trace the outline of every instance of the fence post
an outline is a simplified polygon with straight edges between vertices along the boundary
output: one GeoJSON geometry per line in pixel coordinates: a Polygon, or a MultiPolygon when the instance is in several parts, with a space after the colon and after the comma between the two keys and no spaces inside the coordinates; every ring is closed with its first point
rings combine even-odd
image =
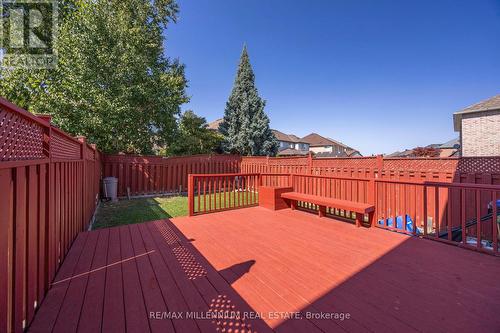
{"type": "Polygon", "coordinates": [[[377,207],[376,202],[377,204],[376,191],[376,187],[375,178],[372,177],[369,179],[367,191],[368,190],[367,196],[367,200],[369,204],[373,204],[375,206],[375,210],[370,216],[370,221],[369,221],[372,227],[375,227],[375,221],[377,214],[377,207]]]}
{"type": "Polygon", "coordinates": [[[313,163],[312,153],[310,152],[308,155],[307,160],[308,158],[308,172],[309,174],[313,174],[313,169],[312,171],[313,163]]]}
{"type": "Polygon", "coordinates": [[[378,173],[382,170],[384,169],[384,160],[383,155],[377,155],[376,158],[376,168],[378,169],[377,172],[378,173]]]}
{"type": "Polygon", "coordinates": [[[78,136],[77,139],[81,144],[81,154],[82,166],[81,170],[82,174],[81,180],[82,192],[82,220],[81,227],[82,225],[82,230],[84,230],[88,221],[85,220],[86,214],[85,204],[86,202],[86,196],[88,184],[88,181],[84,181],[87,179],[86,164],[86,137],[84,136],[78,136]]]}
{"type": "Polygon", "coordinates": [[[193,174],[189,174],[188,177],[188,208],[189,216],[193,216],[194,214],[194,189],[193,174]]]}

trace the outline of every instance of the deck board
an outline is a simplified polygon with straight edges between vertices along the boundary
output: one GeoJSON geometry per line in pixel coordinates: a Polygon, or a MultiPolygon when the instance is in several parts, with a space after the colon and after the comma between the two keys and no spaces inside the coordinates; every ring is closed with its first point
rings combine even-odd
{"type": "Polygon", "coordinates": [[[88,233],[80,233],[74,242],[72,249],[68,254],[62,266],[57,274],[53,284],[43,302],[43,304],[37,312],[31,326],[30,330],[33,332],[51,332],[55,324],[65,297],[69,286],[69,282],[58,282],[68,280],[74,275],[74,271],[87,240],[88,233]]]}
{"type": "Polygon", "coordinates": [[[125,331],[125,309],[122,270],[121,263],[120,228],[109,228],[109,244],[107,254],[107,261],[105,285],[103,310],[102,317],[102,332],[121,332],[125,331]]]}
{"type": "Polygon", "coordinates": [[[92,274],[89,274],[83,305],[78,325],[78,331],[83,332],[96,332],[101,330],[106,277],[106,266],[109,243],[109,228],[99,233],[98,241],[96,246],[91,268],[92,274]],[[101,318],[101,320],[94,320],[97,319],[101,318]]]}
{"type": "Polygon", "coordinates": [[[136,260],[133,249],[129,226],[120,227],[120,234],[121,246],[123,283],[125,310],[125,318],[127,331],[140,332],[150,332],[150,323],[141,286],[136,260]]]}
{"type": "Polygon", "coordinates": [[[32,332],[66,331],[95,332],[213,332],[234,329],[256,332],[324,332],[451,331],[472,332],[500,330],[500,319],[496,314],[500,304],[500,260],[495,257],[375,228],[367,229],[329,218],[320,219],[311,213],[287,210],[275,212],[256,207],[193,217],[151,222],[81,233],[72,247],[30,328],[32,332]],[[186,319],[186,314],[191,311],[203,314],[218,310],[222,307],[242,313],[260,313],[264,318],[229,318],[216,320],[197,317],[186,319]],[[279,312],[298,312],[303,316],[307,313],[350,313],[350,320],[328,320],[317,318],[294,320],[279,316],[279,312]],[[150,312],[182,312],[184,319],[150,319],[150,312]]]}

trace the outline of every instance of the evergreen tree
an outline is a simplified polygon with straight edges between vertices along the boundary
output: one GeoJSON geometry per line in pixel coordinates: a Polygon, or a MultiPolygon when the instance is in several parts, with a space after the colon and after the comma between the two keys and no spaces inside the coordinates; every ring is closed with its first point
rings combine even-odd
{"type": "Polygon", "coordinates": [[[250,63],[246,46],[244,46],[241,56],[236,77],[231,94],[226,104],[224,118],[219,128],[224,138],[223,143],[223,151],[231,153],[238,153],[242,155],[269,155],[274,156],[278,149],[278,143],[274,135],[269,128],[269,119],[265,113],[265,101],[260,98],[255,83],[255,76],[250,63]]]}

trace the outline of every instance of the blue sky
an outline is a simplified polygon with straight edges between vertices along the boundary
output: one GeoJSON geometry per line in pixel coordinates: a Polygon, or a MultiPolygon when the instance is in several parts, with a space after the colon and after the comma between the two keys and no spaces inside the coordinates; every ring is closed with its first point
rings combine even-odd
{"type": "Polygon", "coordinates": [[[230,93],[243,43],[247,44],[260,95],[267,101],[266,111],[270,118],[272,128],[302,136],[315,132],[341,141],[360,150],[363,154],[386,153],[422,145],[444,142],[458,136],[453,130],[452,113],[481,100],[500,93],[500,0],[436,0],[432,1],[338,0],[287,1],[283,0],[179,0],[180,16],[177,24],[169,26],[165,33],[165,47],[167,56],[180,59],[185,65],[191,99],[183,108],[193,110],[210,121],[222,117],[226,101],[230,93]]]}

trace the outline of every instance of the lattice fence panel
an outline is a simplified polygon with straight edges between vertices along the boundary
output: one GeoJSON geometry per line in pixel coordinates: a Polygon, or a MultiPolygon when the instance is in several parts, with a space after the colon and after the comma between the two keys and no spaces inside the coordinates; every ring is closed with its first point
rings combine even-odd
{"type": "Polygon", "coordinates": [[[458,159],[435,159],[413,158],[406,158],[402,159],[384,159],[383,170],[396,170],[419,171],[430,171],[449,172],[453,172],[457,170],[458,159]]]}
{"type": "Polygon", "coordinates": [[[52,158],[59,159],[67,159],[71,160],[80,159],[81,155],[81,146],[79,143],[65,137],[57,133],[52,132],[52,140],[51,144],[52,158]]]}
{"type": "Polygon", "coordinates": [[[459,172],[468,173],[496,173],[500,172],[500,157],[462,157],[459,162],[457,169],[459,172]]]}
{"type": "Polygon", "coordinates": [[[313,159],[312,164],[313,168],[362,168],[366,169],[367,168],[374,168],[377,166],[377,162],[376,158],[372,157],[364,157],[362,158],[321,158],[313,159]]]}
{"type": "Polygon", "coordinates": [[[30,160],[35,159],[42,159],[48,157],[48,152],[44,150],[43,144],[44,136],[44,128],[40,125],[5,109],[0,109],[0,161],[30,160]]]}

